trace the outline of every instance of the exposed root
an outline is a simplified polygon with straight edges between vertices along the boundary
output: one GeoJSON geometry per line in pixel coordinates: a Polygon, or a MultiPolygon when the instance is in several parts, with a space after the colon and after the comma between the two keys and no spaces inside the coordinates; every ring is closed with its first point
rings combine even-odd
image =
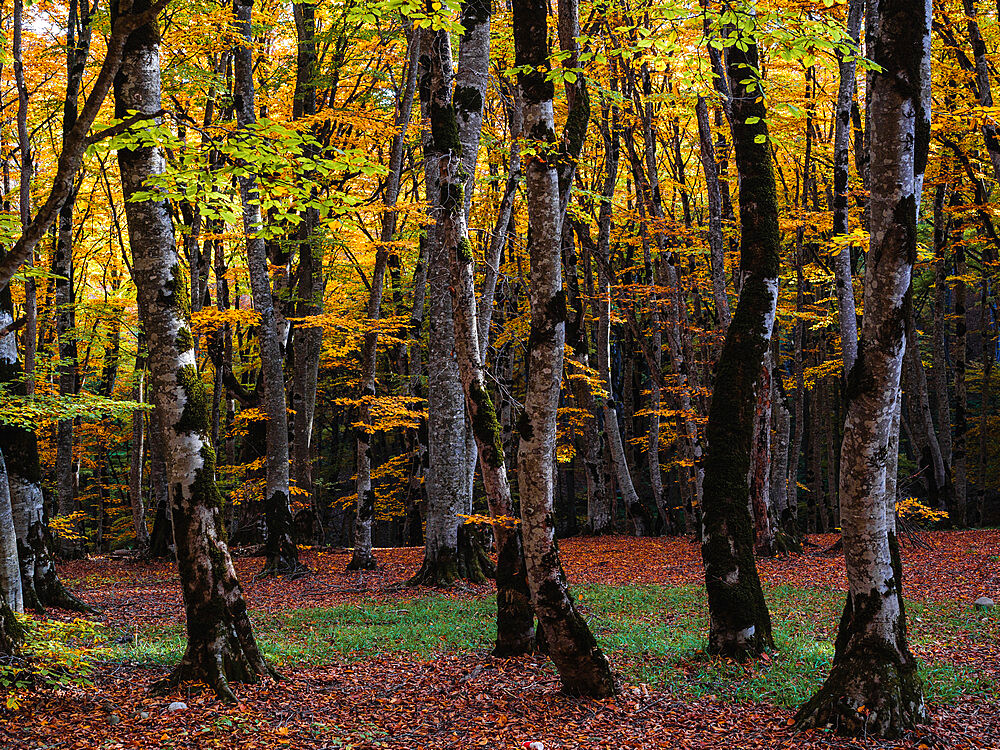
{"type": "Polygon", "coordinates": [[[311,574],[312,571],[306,566],[297,560],[284,558],[267,561],[264,567],[254,576],[255,580],[268,577],[282,577],[288,580],[296,580],[311,574]]]}
{"type": "Polygon", "coordinates": [[[263,679],[281,680],[281,675],[258,654],[251,655],[242,650],[234,636],[227,644],[213,648],[212,644],[189,644],[181,663],[166,677],[151,684],[148,691],[154,695],[165,695],[188,682],[200,682],[208,685],[220,700],[226,703],[236,703],[237,699],[230,683],[256,684],[263,679]]]}
{"type": "Polygon", "coordinates": [[[353,551],[352,558],[346,568],[348,571],[365,570],[375,570],[377,567],[377,562],[375,557],[371,550],[363,551],[359,548],[355,547],[353,551]]]}
{"type": "Polygon", "coordinates": [[[865,649],[857,651],[836,664],[819,692],[796,713],[795,725],[798,729],[831,727],[839,734],[861,738],[871,737],[896,738],[917,725],[928,721],[915,662],[901,663],[896,654],[889,654],[887,649],[865,649]]]}

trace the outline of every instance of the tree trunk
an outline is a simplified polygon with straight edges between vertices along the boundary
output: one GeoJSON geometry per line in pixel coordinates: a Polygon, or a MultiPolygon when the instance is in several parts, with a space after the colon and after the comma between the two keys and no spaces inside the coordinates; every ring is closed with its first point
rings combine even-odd
{"type": "MultiPolygon", "coordinates": [[[[520,533],[512,523],[513,504],[506,470],[500,427],[487,387],[480,348],[474,280],[474,259],[468,238],[463,193],[472,186],[463,171],[472,167],[469,160],[457,160],[457,149],[478,148],[478,138],[456,139],[462,133],[461,122],[468,119],[465,108],[470,103],[469,82],[452,90],[443,59],[450,53],[448,33],[442,30],[434,33],[430,41],[430,74],[429,86],[432,144],[439,170],[440,241],[449,258],[456,353],[466,405],[473,430],[482,477],[491,514],[498,553],[497,578],[497,638],[494,654],[510,656],[532,652],[534,643],[534,620],[526,578],[520,533]]],[[[477,15],[488,8],[466,4],[461,18],[466,31],[462,45],[488,39],[481,34],[482,26],[489,27],[489,16],[477,15]]],[[[487,66],[481,65],[484,78],[487,66]]]]}
{"type": "MultiPolygon", "coordinates": [[[[58,379],[60,396],[76,395],[77,387],[77,349],[75,333],[73,243],[73,217],[78,185],[73,185],[59,212],[56,248],[52,262],[52,271],[55,276],[55,331],[59,355],[58,379]]],[[[78,117],[78,99],[90,46],[91,32],[91,10],[86,0],[69,0],[66,47],[67,86],[63,107],[63,123],[62,142],[64,149],[78,117]]],[[[76,510],[75,490],[77,482],[73,469],[74,419],[62,419],[57,422],[56,457],[55,471],[58,516],[68,516],[76,510]]],[[[60,551],[67,556],[77,556],[83,553],[82,539],[59,539],[60,551]]],[[[79,534],[80,528],[74,525],[74,530],[79,534]]]]}
{"type": "MultiPolygon", "coordinates": [[[[23,612],[24,604],[16,534],[14,523],[9,483],[2,451],[0,451],[0,605],[16,612],[23,612]]],[[[7,342],[0,340],[0,347],[10,346],[7,342]]],[[[4,338],[14,339],[13,333],[4,338]]]]}
{"type": "Polygon", "coordinates": [[[751,451],[750,472],[748,479],[751,512],[754,524],[754,552],[759,557],[771,557],[776,554],[775,543],[775,532],[771,525],[773,499],[771,495],[771,469],[772,457],[771,434],[772,408],[772,366],[770,350],[765,358],[760,378],[754,418],[754,434],[751,451]]]}
{"type": "Polygon", "coordinates": [[[738,304],[717,365],[707,429],[708,454],[706,458],[703,490],[704,528],[702,547],[710,614],[709,651],[736,658],[753,657],[772,647],[771,622],[754,560],[753,529],[748,506],[748,477],[756,400],[763,363],[770,344],[777,302],[780,255],[780,233],[764,100],[758,84],[750,89],[746,70],[758,70],[757,46],[752,39],[744,39],[745,53],[734,47],[729,50],[727,74],[733,94],[733,119],[732,130],[739,181],[741,287],[738,304]]]}
{"type": "MultiPolygon", "coordinates": [[[[43,612],[45,607],[51,606],[90,613],[93,609],[69,593],[57,576],[56,568],[50,549],[50,538],[45,511],[37,439],[33,431],[14,425],[0,423],[0,445],[3,449],[20,565],[21,587],[25,606],[43,612]]],[[[13,385],[12,391],[23,396],[26,390],[13,331],[0,342],[0,383],[13,385]]],[[[5,328],[13,322],[13,308],[9,286],[0,290],[0,328],[5,328]]]]}
{"type": "MultiPolygon", "coordinates": [[[[144,550],[149,546],[149,536],[146,523],[142,489],[143,485],[143,471],[146,455],[144,440],[145,434],[145,411],[137,409],[132,414],[132,439],[130,448],[129,493],[137,549],[144,550]]],[[[138,337],[137,348],[133,378],[134,382],[131,397],[133,401],[141,403],[145,400],[146,341],[141,332],[138,337]]]]}
{"type": "MultiPolygon", "coordinates": [[[[33,167],[27,115],[28,103],[28,93],[24,76],[22,35],[23,27],[23,0],[14,0],[12,26],[12,51],[15,85],[18,93],[17,122],[17,139],[20,163],[19,190],[19,213],[22,234],[31,223],[31,188],[33,167]]],[[[28,395],[34,394],[35,376],[35,356],[38,336],[37,323],[36,281],[30,275],[25,281],[25,296],[24,305],[26,322],[24,335],[25,345],[25,390],[28,395]]],[[[33,247],[28,254],[27,265],[34,265],[33,247]]]]}
{"type": "Polygon", "coordinates": [[[530,287],[531,329],[525,407],[518,426],[521,439],[518,454],[518,467],[522,528],[529,585],[533,603],[550,654],[566,692],[602,698],[617,692],[610,666],[571,598],[556,546],[553,510],[553,471],[556,443],[556,417],[562,376],[565,335],[566,302],[560,278],[561,218],[557,167],[551,154],[555,149],[553,84],[546,80],[549,53],[546,3],[536,0],[515,0],[513,7],[513,32],[520,90],[524,129],[536,151],[526,165],[527,204],[530,229],[530,287]]]}
{"type": "MultiPolygon", "coordinates": [[[[263,387],[263,410],[267,417],[264,502],[266,526],[265,557],[265,572],[294,577],[307,571],[299,561],[297,548],[292,538],[292,519],[290,507],[290,492],[288,426],[282,344],[279,335],[279,325],[272,295],[266,247],[261,232],[263,227],[260,208],[257,178],[251,168],[239,179],[250,282],[255,310],[260,318],[258,326],[263,387]]],[[[233,8],[238,41],[233,53],[234,106],[239,131],[251,132],[256,121],[251,30],[252,0],[234,0],[233,8]]]]}
{"type": "Polygon", "coordinates": [[[939,440],[934,428],[929,397],[927,380],[920,354],[916,329],[912,319],[912,309],[907,321],[907,347],[904,361],[908,384],[906,391],[912,409],[917,415],[917,445],[926,449],[930,463],[928,474],[925,478],[929,491],[929,502],[933,508],[943,507],[947,503],[948,493],[948,470],[945,465],[939,440]]]}
{"type": "Polygon", "coordinates": [[[458,178],[456,183],[441,180],[449,166],[439,164],[461,150],[455,109],[448,106],[454,79],[449,35],[423,31],[422,64],[426,66],[420,86],[421,106],[429,117],[430,133],[424,144],[428,202],[434,224],[428,228],[428,281],[430,296],[428,359],[428,451],[429,467],[428,496],[424,560],[420,569],[408,582],[412,585],[451,586],[459,577],[478,582],[486,580],[478,558],[468,559],[459,545],[460,514],[470,514],[472,502],[467,465],[465,396],[455,354],[456,342],[451,296],[451,261],[446,236],[446,218],[453,201],[464,217],[464,178],[458,178]]]}
{"type": "Polygon", "coordinates": [[[905,348],[905,308],[910,304],[911,269],[916,258],[916,228],[920,180],[926,162],[930,128],[928,69],[922,64],[930,55],[931,2],[917,4],[904,0],[868,0],[868,39],[871,58],[880,68],[872,73],[869,90],[871,147],[871,221],[864,312],[858,360],[850,375],[840,480],[843,541],[848,580],[848,596],[838,632],[832,671],[821,690],[797,713],[799,726],[835,726],[840,732],[858,736],[894,737],[927,719],[916,662],[909,650],[901,583],[902,569],[887,468],[894,420],[898,414],[900,375],[905,348]]]}
{"type": "MultiPolygon", "coordinates": [[[[952,425],[948,379],[947,354],[947,330],[946,325],[947,309],[947,286],[948,268],[946,259],[947,243],[947,225],[944,209],[946,186],[940,185],[936,187],[934,207],[935,283],[934,287],[933,342],[932,350],[933,362],[932,370],[938,431],[944,463],[950,467],[952,460],[952,425]]],[[[951,506],[951,497],[946,504],[951,506]]]]}
{"type": "Polygon", "coordinates": [[[610,125],[603,128],[605,152],[605,173],[598,222],[598,237],[595,252],[598,269],[598,300],[599,310],[597,340],[598,373],[606,391],[603,403],[604,435],[609,451],[615,478],[626,509],[630,516],[641,519],[642,515],[638,512],[641,502],[634,487],[625,452],[619,421],[619,407],[611,365],[611,322],[612,288],[614,281],[610,259],[610,241],[613,209],[612,202],[618,177],[620,150],[620,135],[616,109],[612,114],[610,125]]]}
{"type": "Polygon", "coordinates": [[[708,219],[708,236],[712,284],[716,311],[723,333],[730,326],[731,316],[726,289],[724,237],[722,227],[722,196],[720,187],[719,174],[708,115],[707,105],[704,97],[699,97],[696,107],[696,111],[699,133],[700,155],[706,182],[708,219]]]}
{"type": "MultiPolygon", "coordinates": [[[[952,369],[954,378],[955,404],[952,456],[953,487],[954,493],[953,503],[949,510],[949,518],[954,526],[961,528],[967,526],[967,486],[966,457],[968,400],[966,383],[967,329],[966,303],[967,291],[965,276],[968,270],[967,265],[962,223],[956,216],[953,220],[952,247],[955,265],[955,279],[953,293],[954,315],[954,331],[952,369]]],[[[957,189],[952,195],[952,203],[956,206],[963,202],[957,189]]]]}
{"type": "MultiPolygon", "coordinates": [[[[847,29],[853,43],[852,53],[846,54],[838,50],[839,82],[834,141],[833,238],[849,234],[849,185],[850,163],[849,156],[851,117],[855,85],[856,57],[853,50],[860,54],[859,38],[865,0],[849,0],[847,11],[847,29]]],[[[857,355],[857,319],[852,276],[851,253],[847,245],[835,250],[834,262],[844,376],[852,369],[857,355]]]]}
{"type": "MultiPolygon", "coordinates": [[[[312,479],[313,437],[316,405],[316,397],[323,333],[319,326],[296,325],[292,341],[294,367],[292,379],[291,405],[293,413],[292,468],[295,488],[309,500],[314,526],[321,529],[320,514],[312,479]]],[[[325,282],[323,274],[323,247],[321,238],[316,236],[319,215],[315,208],[307,208],[302,214],[303,220],[298,231],[299,262],[297,272],[297,318],[307,318],[322,313],[325,282]]],[[[315,3],[301,2],[293,5],[297,41],[295,98],[292,117],[297,120],[315,115],[317,69],[315,3]]]]}
{"type": "MultiPolygon", "coordinates": [[[[168,484],[179,571],[183,587],[188,636],[187,649],[178,668],[156,687],[169,688],[191,679],[206,681],[223,700],[236,701],[229,684],[232,680],[255,682],[262,676],[275,674],[260,653],[225,540],[221,517],[223,500],[215,481],[215,454],[209,442],[210,420],[208,394],[197,370],[190,328],[184,314],[186,291],[180,277],[180,267],[168,205],[165,200],[128,200],[164,170],[163,156],[155,146],[119,149],[118,153],[139,309],[149,342],[150,390],[162,423],[161,435],[167,457],[168,484]]],[[[114,83],[116,116],[124,118],[130,110],[151,115],[160,110],[159,31],[152,20],[129,35],[123,55],[123,62],[114,83]]]]}
{"type": "Polygon", "coordinates": [[[990,324],[991,312],[989,304],[989,278],[987,269],[984,265],[980,302],[983,369],[983,379],[981,389],[981,403],[979,427],[978,462],[978,484],[975,507],[972,520],[978,527],[986,524],[985,511],[987,485],[989,474],[988,456],[989,442],[989,420],[992,386],[993,369],[996,356],[996,341],[993,328],[990,324]]]}

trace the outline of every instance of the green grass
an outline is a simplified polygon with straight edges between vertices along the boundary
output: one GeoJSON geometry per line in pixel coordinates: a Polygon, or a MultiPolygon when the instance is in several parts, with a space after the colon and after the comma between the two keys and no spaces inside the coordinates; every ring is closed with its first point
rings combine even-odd
{"type": "MultiPolygon", "coordinates": [[[[829,589],[781,587],[768,590],[777,650],[768,660],[745,665],[707,657],[703,650],[708,623],[704,591],[696,587],[630,586],[581,586],[574,589],[599,641],[630,683],[644,682],[690,696],[714,695],[728,701],[765,701],[788,707],[799,705],[815,691],[829,670],[843,594],[829,589]]],[[[257,632],[265,653],[278,667],[313,666],[398,653],[426,657],[442,652],[488,650],[495,635],[495,605],[491,598],[458,599],[434,594],[397,602],[288,610],[256,617],[257,632]]],[[[909,602],[908,609],[912,645],[952,644],[957,653],[968,643],[997,643],[1000,618],[974,613],[967,604],[909,602]]],[[[928,700],[945,703],[965,693],[999,697],[997,686],[979,675],[975,667],[938,660],[921,664],[928,700]]],[[[169,626],[142,631],[137,645],[119,646],[115,657],[134,662],[167,666],[179,660],[183,649],[183,627],[169,626]]]]}

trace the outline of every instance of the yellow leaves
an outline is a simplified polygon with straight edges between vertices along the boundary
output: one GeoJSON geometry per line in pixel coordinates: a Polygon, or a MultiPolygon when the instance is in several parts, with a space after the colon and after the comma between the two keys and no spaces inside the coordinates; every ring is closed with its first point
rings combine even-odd
{"type": "Polygon", "coordinates": [[[948,519],[948,512],[944,510],[938,510],[930,508],[914,497],[900,498],[896,504],[896,511],[899,518],[920,525],[928,525],[948,519]]]}
{"type": "Polygon", "coordinates": [[[464,523],[478,525],[495,525],[508,528],[512,528],[520,523],[520,519],[504,515],[493,517],[481,514],[474,514],[470,515],[458,514],[458,517],[464,519],[464,523]]]}
{"type": "Polygon", "coordinates": [[[390,431],[407,428],[416,429],[419,425],[421,417],[425,414],[425,410],[412,408],[417,405],[422,405],[424,400],[418,397],[390,396],[366,396],[359,400],[368,405],[371,418],[370,426],[359,421],[352,422],[352,428],[365,431],[370,434],[381,431],[390,431]]]}
{"type": "Polygon", "coordinates": [[[81,534],[78,530],[79,526],[89,517],[86,512],[81,510],[62,516],[56,516],[50,519],[48,525],[51,532],[55,535],[67,541],[85,541],[86,537],[81,534]]]}
{"type": "Polygon", "coordinates": [[[260,317],[256,311],[248,309],[236,309],[220,310],[214,307],[207,307],[191,314],[191,323],[193,331],[199,334],[212,334],[220,330],[227,324],[234,327],[240,325],[252,326],[259,323],[260,317]]]}

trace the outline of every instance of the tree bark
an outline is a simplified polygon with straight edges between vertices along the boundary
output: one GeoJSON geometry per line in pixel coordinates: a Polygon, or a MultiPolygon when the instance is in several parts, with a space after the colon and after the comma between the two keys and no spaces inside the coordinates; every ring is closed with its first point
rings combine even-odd
{"type": "Polygon", "coordinates": [[[707,103],[703,97],[699,97],[696,107],[696,111],[699,133],[700,155],[706,182],[708,221],[708,239],[710,251],[710,266],[716,313],[724,333],[731,323],[731,316],[726,289],[724,237],[722,227],[722,197],[719,177],[719,173],[708,115],[707,103]]]}
{"type": "MultiPolygon", "coordinates": [[[[443,58],[450,50],[446,31],[436,31],[430,42],[430,74],[429,88],[433,149],[439,169],[440,213],[441,244],[449,257],[456,354],[466,405],[473,430],[480,469],[491,515],[498,552],[497,578],[497,639],[494,651],[496,655],[509,656],[531,653],[534,646],[534,620],[526,578],[520,532],[512,523],[513,504],[506,471],[500,426],[487,387],[480,348],[474,280],[474,259],[468,238],[464,192],[472,186],[465,173],[473,162],[458,159],[458,149],[478,148],[478,138],[462,139],[461,120],[466,119],[465,108],[473,100],[468,80],[452,92],[443,58]]],[[[488,16],[476,15],[489,7],[466,5],[462,17],[466,33],[461,44],[477,41],[482,25],[488,26],[488,16]]]]}
{"type": "MultiPolygon", "coordinates": [[[[834,140],[833,238],[849,234],[849,186],[850,164],[849,156],[851,116],[855,86],[856,54],[860,54],[860,31],[865,0],[850,0],[847,9],[847,31],[853,43],[853,51],[848,55],[838,49],[839,83],[834,140]]],[[[838,307],[844,378],[853,366],[857,355],[857,319],[852,276],[851,253],[849,247],[843,246],[836,253],[833,260],[838,307]]]]}
{"type": "Polygon", "coordinates": [[[454,80],[451,45],[449,35],[424,31],[422,63],[426,66],[420,86],[421,104],[429,119],[430,133],[425,142],[425,164],[429,208],[434,224],[428,231],[428,281],[430,296],[428,359],[428,443],[429,479],[424,561],[420,569],[410,580],[411,585],[451,586],[459,577],[482,583],[485,579],[478,556],[469,559],[459,543],[460,514],[470,514],[472,502],[467,464],[465,396],[456,356],[455,325],[451,297],[451,260],[446,236],[449,207],[453,201],[464,216],[464,177],[457,178],[462,147],[452,94],[454,80]],[[457,183],[441,179],[453,169],[457,183]]]}
{"type": "MultiPolygon", "coordinates": [[[[59,212],[56,248],[52,262],[52,271],[54,275],[55,332],[59,355],[58,379],[60,396],[76,395],[77,387],[77,348],[75,334],[73,242],[73,218],[78,185],[73,185],[59,212]]],[[[69,0],[66,47],[67,84],[63,108],[62,144],[65,149],[78,115],[78,99],[90,46],[91,30],[91,10],[86,0],[69,0]]],[[[74,419],[62,419],[57,422],[56,457],[55,471],[58,516],[68,516],[76,510],[75,488],[77,483],[73,467],[74,419]]],[[[82,555],[83,547],[80,539],[58,539],[60,550],[65,557],[82,555]]],[[[77,525],[74,530],[79,534],[80,529],[77,525]]]]}
{"type": "Polygon", "coordinates": [[[869,55],[880,68],[872,72],[869,89],[871,148],[871,226],[865,290],[865,309],[857,363],[850,374],[840,479],[842,534],[848,580],[848,596],[838,632],[832,671],[821,689],[796,716],[799,726],[833,725],[840,732],[857,736],[894,737],[927,719],[916,662],[909,650],[901,585],[902,569],[895,524],[894,499],[888,492],[894,485],[887,476],[894,421],[898,422],[900,376],[906,343],[905,311],[910,302],[911,273],[916,257],[918,199],[930,132],[929,91],[925,62],[930,56],[931,2],[917,4],[904,0],[868,0],[869,55]]]}
{"type": "Polygon", "coordinates": [[[561,215],[555,139],[552,83],[546,80],[549,53],[546,3],[539,0],[515,0],[513,4],[513,31],[524,127],[535,153],[526,163],[527,206],[531,236],[529,297],[531,312],[528,377],[524,412],[519,420],[518,476],[521,501],[521,518],[529,587],[533,604],[550,654],[566,692],[604,698],[617,690],[608,662],[571,598],[556,546],[553,507],[556,419],[562,375],[565,334],[566,302],[560,277],[561,215]]]}
{"type": "MultiPolygon", "coordinates": [[[[259,202],[258,181],[250,164],[247,173],[239,178],[248,266],[254,308],[260,319],[258,324],[263,390],[263,410],[267,417],[264,502],[266,526],[265,555],[265,571],[274,574],[295,577],[307,571],[299,561],[297,548],[292,538],[292,520],[290,504],[288,421],[285,394],[284,360],[277,316],[272,295],[267,252],[261,232],[263,227],[259,202]]],[[[256,121],[251,32],[252,0],[234,0],[233,9],[238,40],[233,52],[233,95],[238,131],[251,132],[256,121]]]]}
{"type": "MultiPolygon", "coordinates": [[[[230,681],[256,681],[275,672],[265,661],[256,642],[241,589],[226,544],[221,515],[223,500],[215,482],[215,454],[208,440],[210,421],[208,394],[196,367],[192,336],[184,312],[186,292],[180,276],[180,265],[168,206],[166,200],[128,200],[164,169],[163,156],[155,145],[119,149],[118,153],[139,309],[149,342],[150,390],[162,423],[161,436],[167,456],[168,483],[179,572],[183,587],[188,633],[187,648],[179,666],[155,687],[165,689],[193,679],[206,681],[221,699],[235,701],[230,681]]],[[[123,63],[114,83],[116,116],[123,117],[131,110],[151,116],[160,110],[159,30],[152,20],[129,35],[124,51],[123,63]]]]}
{"type": "MultiPolygon", "coordinates": [[[[16,612],[23,612],[24,604],[16,534],[14,523],[9,482],[2,451],[0,451],[0,605],[16,612]]],[[[0,338],[0,347],[10,346],[0,338]]],[[[11,334],[4,338],[14,339],[11,334]]]]}
{"type": "Polygon", "coordinates": [[[753,657],[772,647],[771,622],[754,559],[752,519],[748,508],[748,484],[755,408],[761,371],[771,338],[777,302],[780,244],[775,185],[763,96],[758,85],[750,90],[746,70],[758,70],[758,51],[753,37],[742,39],[745,52],[734,46],[729,51],[727,73],[733,96],[732,130],[739,181],[740,227],[740,272],[743,280],[736,310],[718,361],[707,429],[708,453],[706,457],[703,494],[704,524],[702,547],[710,614],[709,651],[736,658],[753,657]]]}

